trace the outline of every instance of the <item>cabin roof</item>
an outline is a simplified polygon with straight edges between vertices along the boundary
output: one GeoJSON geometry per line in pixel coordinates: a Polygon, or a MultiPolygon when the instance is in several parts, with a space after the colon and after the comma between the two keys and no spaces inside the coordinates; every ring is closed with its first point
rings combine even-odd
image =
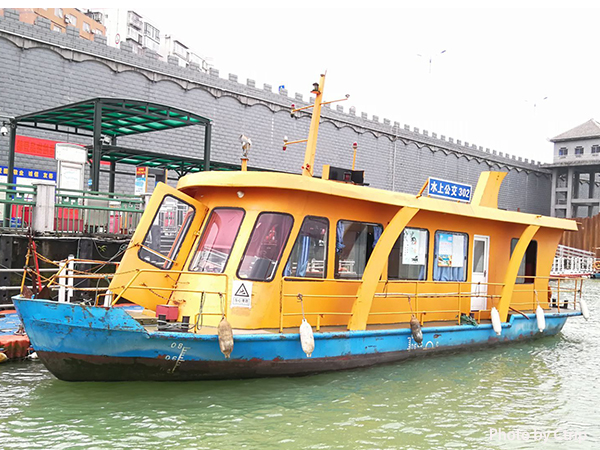
{"type": "Polygon", "coordinates": [[[187,175],[179,180],[178,189],[185,193],[199,187],[249,188],[263,188],[309,192],[402,207],[406,206],[416,208],[421,210],[503,222],[516,223],[526,225],[538,225],[542,227],[576,231],[577,227],[576,221],[520,212],[501,210],[496,208],[456,202],[390,191],[298,175],[266,172],[215,172],[211,171],[187,175]]]}

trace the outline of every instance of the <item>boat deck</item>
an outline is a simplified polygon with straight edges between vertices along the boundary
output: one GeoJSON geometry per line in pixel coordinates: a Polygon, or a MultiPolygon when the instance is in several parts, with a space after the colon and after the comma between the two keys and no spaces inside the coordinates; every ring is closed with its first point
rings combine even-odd
{"type": "MultiPolygon", "coordinates": [[[[147,310],[128,310],[127,312],[135,319],[144,326],[147,331],[152,332],[158,331],[158,323],[153,311],[147,310]]],[[[410,328],[410,324],[406,321],[401,323],[379,324],[371,324],[367,326],[367,331],[380,330],[388,330],[410,328]]],[[[233,329],[233,335],[266,334],[279,334],[279,329],[275,328],[271,329],[233,329]]],[[[424,323],[422,327],[446,327],[458,325],[455,319],[450,321],[429,321],[424,323]]],[[[325,333],[344,332],[348,330],[344,324],[339,326],[321,326],[319,331],[314,330],[315,333],[325,333]]],[[[213,335],[217,334],[217,328],[213,326],[203,326],[194,334],[209,335],[213,335]]],[[[551,309],[545,310],[546,314],[558,313],[572,310],[561,308],[549,308],[551,309]]],[[[298,327],[290,327],[283,330],[283,334],[291,334],[298,333],[298,327]]],[[[161,331],[172,331],[176,332],[180,331],[179,324],[173,324],[173,328],[161,331]]],[[[535,315],[535,310],[521,310],[522,313],[528,315],[535,315]]],[[[491,324],[491,320],[487,319],[479,320],[479,324],[491,324]]],[[[520,313],[514,312],[510,314],[520,315],[520,313]]],[[[468,326],[468,324],[463,325],[468,326]]]]}

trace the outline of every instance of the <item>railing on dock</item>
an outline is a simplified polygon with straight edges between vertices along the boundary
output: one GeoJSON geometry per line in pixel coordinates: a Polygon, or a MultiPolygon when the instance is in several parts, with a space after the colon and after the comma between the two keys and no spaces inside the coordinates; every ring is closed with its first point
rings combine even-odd
{"type": "Polygon", "coordinates": [[[96,234],[131,235],[137,226],[143,213],[145,202],[142,196],[114,193],[56,188],[52,185],[31,185],[0,183],[0,230],[25,231],[30,228],[35,232],[65,234],[96,234]]]}
{"type": "Polygon", "coordinates": [[[25,230],[32,225],[33,218],[33,212],[36,201],[36,186],[4,183],[0,183],[0,227],[7,228],[14,230],[25,230]]]}
{"type": "Polygon", "coordinates": [[[55,231],[66,233],[103,233],[127,235],[132,234],[138,224],[144,209],[144,202],[139,196],[93,191],[84,191],[59,188],[56,192],[55,217],[55,231]]]}
{"type": "Polygon", "coordinates": [[[594,252],[587,251],[561,245],[559,245],[554,258],[551,273],[552,276],[577,276],[590,275],[595,272],[594,268],[595,256],[594,252]]]}

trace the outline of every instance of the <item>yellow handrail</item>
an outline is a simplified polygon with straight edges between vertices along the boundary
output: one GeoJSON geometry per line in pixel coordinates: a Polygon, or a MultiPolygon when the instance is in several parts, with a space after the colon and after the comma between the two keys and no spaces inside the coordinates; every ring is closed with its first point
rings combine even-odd
{"type": "MultiPolygon", "coordinates": [[[[374,298],[385,298],[394,299],[403,298],[414,301],[414,307],[407,311],[370,311],[368,316],[390,316],[408,314],[414,314],[420,318],[421,324],[425,321],[423,315],[435,313],[456,313],[459,325],[463,303],[463,299],[473,297],[472,282],[456,282],[457,291],[447,292],[419,292],[419,287],[430,284],[437,285],[441,284],[450,285],[454,283],[426,281],[404,280],[381,280],[379,284],[384,284],[384,292],[375,293],[374,298]],[[439,310],[420,310],[418,301],[425,298],[455,298],[457,302],[457,309],[439,310]],[[400,285],[414,284],[412,292],[388,292],[387,288],[393,284],[400,285]]],[[[546,289],[536,289],[536,283],[516,284],[513,294],[520,293],[531,293],[533,300],[521,301],[511,301],[510,306],[530,306],[533,313],[537,305],[536,295],[543,296],[556,290],[558,295],[557,302],[557,308],[560,313],[560,293],[573,293],[574,299],[568,302],[569,306],[573,304],[574,309],[577,305],[577,292],[581,297],[581,289],[582,279],[571,278],[575,284],[573,288],[560,286],[561,277],[534,277],[526,276],[521,278],[557,281],[558,285],[555,289],[551,286],[546,289]]],[[[298,293],[286,293],[286,282],[305,280],[301,278],[283,278],[280,293],[280,314],[279,329],[283,331],[284,317],[302,316],[302,312],[285,312],[285,299],[298,298],[298,293]]],[[[482,297],[491,301],[488,308],[477,311],[476,318],[479,323],[483,312],[488,314],[493,306],[497,307],[501,294],[487,292],[485,295],[477,293],[477,297],[482,297]]],[[[313,311],[304,313],[305,316],[317,316],[317,330],[320,329],[321,318],[325,316],[350,316],[352,312],[313,311]]],[[[358,296],[354,294],[327,294],[323,295],[302,293],[302,299],[325,299],[329,298],[346,299],[353,299],[358,296]]],[[[490,288],[504,287],[504,283],[491,283],[479,283],[490,288]]],[[[362,281],[360,280],[318,279],[322,282],[329,281],[333,282],[362,281]]],[[[547,304],[546,299],[540,303],[547,304]]]]}

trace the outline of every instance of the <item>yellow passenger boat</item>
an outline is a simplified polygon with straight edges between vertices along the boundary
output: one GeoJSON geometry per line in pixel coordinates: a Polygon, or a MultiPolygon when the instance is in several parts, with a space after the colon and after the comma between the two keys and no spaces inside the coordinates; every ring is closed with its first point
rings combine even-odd
{"type": "Polygon", "coordinates": [[[434,352],[558,334],[568,317],[587,313],[578,279],[562,290],[549,278],[553,257],[562,232],[578,229],[574,221],[498,209],[497,198],[505,173],[483,171],[475,188],[461,183],[430,178],[419,194],[402,194],[363,186],[361,172],[324,166],[323,178],[314,178],[313,171],[325,76],[314,89],[316,97],[302,175],[246,171],[197,173],[181,178],[176,190],[162,183],[155,190],[110,286],[109,306],[89,306],[18,297],[13,299],[39,357],[53,374],[64,380],[186,380],[295,375],[366,366],[434,352]],[[140,315],[113,306],[124,299],[146,308],[140,315]]]}

